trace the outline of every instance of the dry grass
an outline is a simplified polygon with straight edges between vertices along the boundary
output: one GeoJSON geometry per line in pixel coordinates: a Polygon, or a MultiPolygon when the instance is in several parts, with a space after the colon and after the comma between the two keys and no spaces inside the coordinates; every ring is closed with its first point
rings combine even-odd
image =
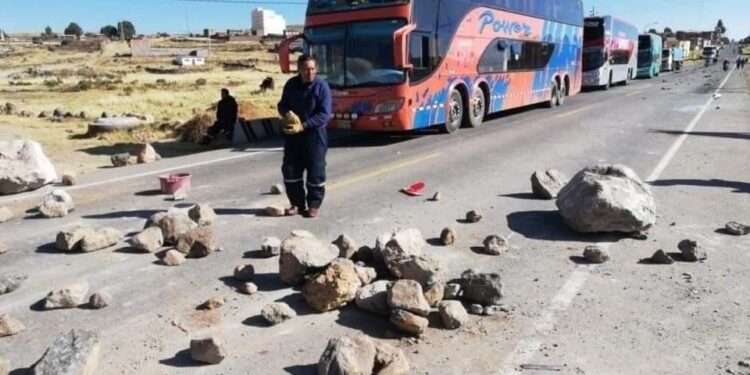
{"type": "MultiPolygon", "coordinates": [[[[131,52],[125,43],[110,43],[102,52],[90,53],[55,50],[51,51],[42,46],[14,47],[4,57],[0,71],[0,94],[2,101],[14,103],[18,109],[33,112],[34,118],[0,115],[0,138],[17,138],[38,140],[61,170],[84,172],[109,164],[109,154],[141,142],[142,138],[160,141],[163,148],[173,144],[174,152],[166,149],[165,156],[201,150],[194,145],[178,145],[174,129],[197,115],[212,118],[213,107],[220,97],[220,89],[226,87],[242,103],[240,117],[251,118],[275,116],[275,106],[280,94],[280,89],[287,77],[279,72],[275,54],[257,50],[262,46],[249,43],[230,43],[212,46],[207,71],[178,74],[154,74],[146,72],[147,67],[171,67],[171,57],[133,58],[119,56],[131,52]],[[146,116],[154,121],[139,132],[121,132],[104,135],[97,138],[86,138],[87,125],[103,112],[112,115],[132,113],[146,116]],[[35,118],[38,113],[45,111],[51,114],[56,107],[76,114],[85,111],[89,119],[70,119],[60,122],[52,122],[50,118],[35,118]],[[239,62],[254,64],[258,69],[224,71],[223,62],[239,62]],[[260,93],[259,85],[269,75],[277,81],[277,91],[260,93]]],[[[163,40],[153,46],[194,48],[206,45],[191,45],[163,40]]]]}

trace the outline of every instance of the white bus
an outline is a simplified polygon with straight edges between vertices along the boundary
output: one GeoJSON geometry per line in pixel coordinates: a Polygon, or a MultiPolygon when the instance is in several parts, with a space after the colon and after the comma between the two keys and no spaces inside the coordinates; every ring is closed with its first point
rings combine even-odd
{"type": "Polygon", "coordinates": [[[615,83],[627,84],[628,80],[635,78],[637,66],[638,30],[636,26],[611,16],[604,16],[600,17],[588,17],[584,19],[584,46],[582,63],[584,87],[596,87],[607,89],[615,83]]]}

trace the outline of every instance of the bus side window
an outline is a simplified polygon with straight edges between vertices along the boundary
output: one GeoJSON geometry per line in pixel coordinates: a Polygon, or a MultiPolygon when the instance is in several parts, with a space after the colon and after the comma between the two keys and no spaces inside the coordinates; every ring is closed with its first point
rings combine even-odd
{"type": "Polygon", "coordinates": [[[410,56],[410,60],[413,67],[411,74],[411,80],[414,82],[419,81],[431,74],[434,68],[436,60],[433,55],[434,46],[428,33],[418,32],[412,32],[410,36],[410,44],[409,48],[410,56]]]}

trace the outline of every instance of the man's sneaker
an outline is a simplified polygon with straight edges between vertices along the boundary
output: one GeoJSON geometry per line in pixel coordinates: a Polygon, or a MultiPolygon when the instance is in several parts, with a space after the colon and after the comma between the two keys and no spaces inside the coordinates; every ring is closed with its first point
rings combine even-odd
{"type": "Polygon", "coordinates": [[[305,217],[310,218],[315,218],[319,216],[319,209],[317,208],[309,208],[305,213],[305,217]]]}
{"type": "Polygon", "coordinates": [[[292,206],[292,207],[285,209],[284,214],[286,216],[295,216],[299,214],[300,214],[300,210],[296,206],[292,206]]]}

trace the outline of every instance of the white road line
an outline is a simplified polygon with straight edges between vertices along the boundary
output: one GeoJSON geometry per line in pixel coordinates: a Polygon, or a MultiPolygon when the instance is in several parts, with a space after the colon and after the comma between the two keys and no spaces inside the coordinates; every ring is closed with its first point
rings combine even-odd
{"type": "MultiPolygon", "coordinates": [[[[94,187],[134,179],[148,176],[161,174],[178,170],[190,168],[244,158],[265,153],[284,150],[282,148],[268,148],[253,152],[236,155],[176,166],[153,171],[124,176],[68,187],[59,188],[68,191],[72,191],[94,187]]],[[[37,196],[42,196],[48,192],[37,190],[37,191],[0,198],[0,203],[11,202],[37,196]]]]}
{"type": "MultiPolygon", "coordinates": [[[[557,322],[556,312],[565,311],[570,305],[575,297],[584,286],[594,266],[586,266],[582,265],[576,267],[552,299],[550,305],[534,323],[529,330],[516,345],[514,351],[504,360],[499,375],[521,374],[520,365],[530,362],[538,351],[542,344],[542,340],[554,327],[557,322]]],[[[733,72],[734,67],[727,75],[721,84],[706,102],[703,107],[686,127],[682,135],[678,138],[656,166],[647,179],[648,183],[658,178],[672,160],[692,130],[702,118],[714,100],[714,96],[723,88],[733,72]]],[[[609,243],[599,244],[605,248],[609,248],[609,243]]]]}

